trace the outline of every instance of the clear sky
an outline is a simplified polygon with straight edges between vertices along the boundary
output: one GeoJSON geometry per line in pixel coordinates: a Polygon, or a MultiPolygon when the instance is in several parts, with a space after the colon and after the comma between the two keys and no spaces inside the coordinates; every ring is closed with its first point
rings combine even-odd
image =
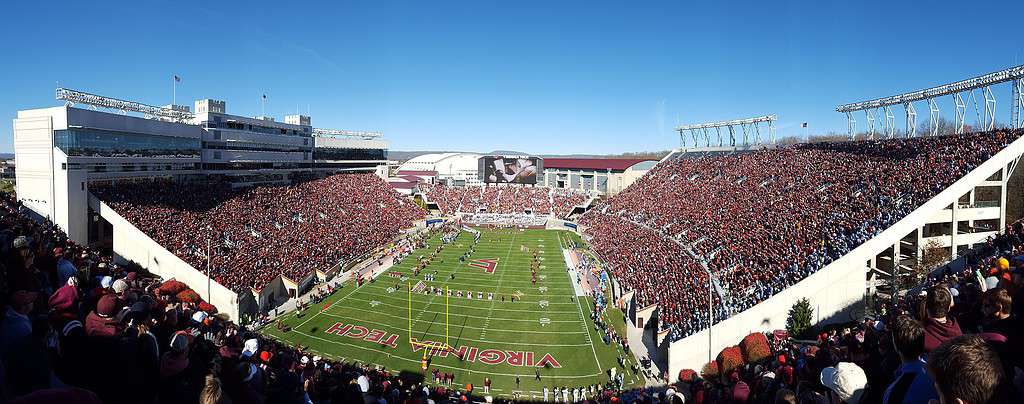
{"type": "MultiPolygon", "coordinates": [[[[284,114],[309,111],[315,127],[383,131],[395,150],[515,150],[534,153],[608,153],[664,149],[679,146],[673,125],[777,113],[781,136],[797,134],[800,122],[809,122],[812,132],[846,132],[845,117],[834,111],[835,105],[944,83],[1024,63],[1024,44],[1016,18],[1024,14],[1024,0],[933,1],[927,6],[899,1],[710,1],[706,2],[586,1],[317,1],[261,2],[256,1],[129,1],[6,1],[1,37],[0,112],[13,119],[17,110],[60,105],[52,93],[56,85],[158,105],[171,103],[173,74],[183,77],[176,94],[179,103],[190,105],[197,98],[225,99],[230,114],[260,115],[260,94],[268,94],[266,113],[281,120],[284,114]]],[[[1009,121],[1009,86],[998,91],[1000,120],[1009,121]]],[[[10,119],[0,129],[0,152],[12,151],[10,119]]],[[[952,100],[939,102],[952,117],[952,100]]],[[[927,108],[917,106],[927,120],[927,108]]]]}

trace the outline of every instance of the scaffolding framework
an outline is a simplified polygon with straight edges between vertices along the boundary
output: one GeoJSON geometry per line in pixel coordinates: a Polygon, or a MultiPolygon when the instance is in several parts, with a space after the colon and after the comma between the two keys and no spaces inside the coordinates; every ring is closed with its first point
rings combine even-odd
{"type": "Polygon", "coordinates": [[[681,145],[685,145],[688,133],[694,147],[700,147],[749,146],[762,143],[761,127],[765,126],[767,131],[768,143],[775,144],[775,123],[777,119],[775,115],[766,115],[757,117],[742,119],[679,126],[675,130],[679,133],[681,145]],[[737,145],[737,127],[742,134],[742,143],[737,145]],[[723,135],[722,129],[726,129],[727,133],[723,135]],[[710,133],[709,129],[714,129],[714,133],[710,133]],[[713,138],[717,138],[717,142],[713,138]]]}
{"type": "Polygon", "coordinates": [[[193,120],[194,116],[191,112],[182,110],[168,108],[149,105],[133,101],[122,100],[88,93],[70,89],[57,87],[56,92],[56,99],[66,101],[69,106],[76,104],[88,105],[94,108],[106,108],[120,111],[124,113],[131,112],[143,113],[147,118],[168,121],[183,123],[189,123],[193,120]]]}
{"type": "Polygon", "coordinates": [[[968,105],[974,103],[978,127],[983,130],[991,130],[995,128],[996,120],[996,99],[992,90],[992,86],[1010,81],[1013,87],[1013,101],[1011,109],[1011,127],[1016,129],[1024,127],[1024,121],[1021,117],[1021,110],[1024,106],[1024,64],[984,75],[930,88],[882,98],[837,106],[836,111],[847,115],[849,136],[852,140],[856,133],[855,111],[864,111],[868,118],[869,136],[874,137],[874,114],[876,109],[883,108],[885,115],[885,135],[891,138],[895,136],[895,117],[891,107],[895,105],[903,105],[906,119],[906,136],[917,136],[916,122],[917,114],[914,102],[927,101],[929,108],[929,125],[928,136],[938,135],[939,125],[939,109],[935,100],[939,97],[952,95],[954,99],[956,117],[955,126],[956,133],[964,133],[966,126],[966,113],[968,105]],[[984,115],[980,112],[978,99],[975,94],[975,90],[980,90],[984,99],[984,115]]]}
{"type": "Polygon", "coordinates": [[[351,138],[367,140],[379,139],[383,137],[382,132],[368,131],[358,131],[344,130],[330,129],[314,128],[312,132],[314,136],[323,137],[332,137],[351,138]]]}

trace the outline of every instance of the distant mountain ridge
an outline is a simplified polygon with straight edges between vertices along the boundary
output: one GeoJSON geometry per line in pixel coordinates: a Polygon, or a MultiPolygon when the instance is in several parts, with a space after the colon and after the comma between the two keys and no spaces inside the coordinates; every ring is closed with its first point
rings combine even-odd
{"type": "MultiPolygon", "coordinates": [[[[540,157],[547,158],[621,158],[660,159],[667,155],[670,151],[665,149],[664,151],[642,152],[631,152],[616,154],[541,154],[540,157]]],[[[405,161],[422,155],[436,153],[449,153],[453,152],[464,153],[474,153],[484,155],[533,155],[535,154],[518,151],[498,150],[487,152],[455,151],[401,151],[389,150],[388,155],[390,160],[405,161]]]]}

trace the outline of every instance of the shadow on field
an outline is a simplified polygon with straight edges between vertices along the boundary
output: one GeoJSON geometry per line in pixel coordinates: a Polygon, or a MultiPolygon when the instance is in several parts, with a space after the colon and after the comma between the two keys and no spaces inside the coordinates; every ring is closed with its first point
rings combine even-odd
{"type": "Polygon", "coordinates": [[[426,340],[426,336],[428,331],[432,328],[439,315],[439,313],[434,313],[434,317],[432,318],[430,322],[430,326],[425,329],[421,335],[420,341],[421,340],[422,341],[426,340]]]}
{"type": "Polygon", "coordinates": [[[458,333],[452,345],[453,347],[457,347],[460,345],[461,337],[465,329],[465,325],[467,321],[468,317],[464,316],[463,317],[463,321],[459,328],[458,333]]]}

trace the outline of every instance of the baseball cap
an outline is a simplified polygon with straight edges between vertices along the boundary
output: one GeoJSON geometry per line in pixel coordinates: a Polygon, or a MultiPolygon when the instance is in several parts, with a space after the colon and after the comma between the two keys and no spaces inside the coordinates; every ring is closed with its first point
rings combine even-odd
{"type": "Polygon", "coordinates": [[[243,349],[240,355],[244,358],[247,358],[256,353],[259,349],[259,344],[257,339],[253,338],[245,341],[243,349]]]}
{"type": "Polygon", "coordinates": [[[864,392],[867,382],[866,376],[863,370],[855,364],[850,362],[840,362],[836,366],[824,368],[820,374],[820,382],[835,393],[845,402],[851,404],[859,404],[864,392]]]}
{"type": "Polygon", "coordinates": [[[120,307],[117,297],[111,294],[107,294],[100,298],[97,304],[96,313],[104,317],[108,317],[112,316],[117,313],[120,307]]]}
{"type": "Polygon", "coordinates": [[[127,283],[122,279],[118,279],[112,283],[112,288],[114,292],[119,294],[125,291],[128,287],[127,283]]]}
{"type": "Polygon", "coordinates": [[[193,314],[192,318],[195,322],[199,323],[203,323],[209,315],[204,311],[198,311],[193,314]]]}

